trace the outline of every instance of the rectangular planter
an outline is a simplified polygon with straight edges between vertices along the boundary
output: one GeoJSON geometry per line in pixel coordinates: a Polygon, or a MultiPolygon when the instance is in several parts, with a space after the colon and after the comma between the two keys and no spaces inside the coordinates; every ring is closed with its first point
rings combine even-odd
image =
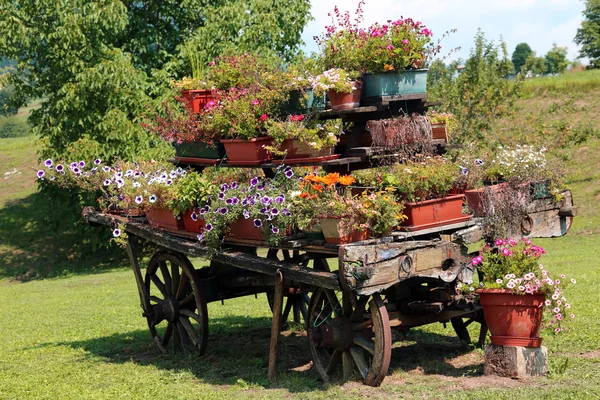
{"type": "Polygon", "coordinates": [[[427,69],[421,69],[419,70],[393,71],[373,74],[366,74],[363,76],[364,86],[364,94],[367,99],[373,97],[393,96],[417,94],[426,94],[427,73],[427,69]]]}
{"type": "Polygon", "coordinates": [[[191,209],[185,212],[181,217],[185,231],[198,234],[203,232],[205,227],[205,222],[204,220],[197,211],[197,208],[191,209]],[[195,211],[196,216],[196,220],[192,219],[192,215],[195,211]]]}
{"type": "Polygon", "coordinates": [[[353,223],[352,218],[320,218],[319,220],[326,243],[331,244],[343,244],[365,240],[368,238],[368,230],[354,230],[352,227],[353,223]]]}
{"type": "Polygon", "coordinates": [[[443,140],[446,142],[448,141],[447,130],[447,125],[445,124],[432,124],[432,139],[436,140],[443,140]]]}
{"type": "Polygon", "coordinates": [[[163,229],[171,231],[180,231],[184,229],[183,220],[174,216],[172,211],[166,208],[153,207],[147,210],[146,213],[146,217],[150,225],[163,229]]]}
{"type": "Polygon", "coordinates": [[[334,146],[327,147],[320,150],[318,150],[296,139],[285,139],[279,147],[280,151],[287,151],[285,158],[288,159],[313,158],[314,157],[323,157],[332,155],[334,150],[334,146]]]}
{"type": "Polygon", "coordinates": [[[474,216],[478,217],[482,217],[494,212],[494,203],[501,200],[503,195],[504,190],[509,187],[507,183],[502,183],[494,185],[476,189],[465,190],[465,198],[468,208],[473,211],[474,216]]]}
{"type": "Polygon", "coordinates": [[[290,92],[288,100],[281,105],[280,110],[283,116],[284,115],[305,114],[314,109],[325,109],[325,100],[324,96],[315,98],[314,90],[311,88],[307,88],[302,91],[294,90],[290,92]]]}
{"type": "Polygon", "coordinates": [[[227,160],[229,164],[246,165],[257,165],[270,159],[270,155],[264,146],[271,146],[273,139],[269,137],[262,137],[247,140],[243,139],[221,139],[221,143],[225,146],[227,160]]]}
{"type": "Polygon", "coordinates": [[[265,240],[261,232],[261,229],[254,226],[254,223],[252,218],[247,219],[240,217],[237,221],[229,226],[231,236],[236,239],[257,240],[265,240]]]}
{"type": "Polygon", "coordinates": [[[191,105],[192,111],[196,114],[200,114],[204,109],[206,105],[209,101],[213,99],[211,90],[185,90],[181,92],[181,97],[187,102],[191,105]]]}
{"type": "Polygon", "coordinates": [[[465,195],[453,195],[442,198],[413,203],[407,203],[404,211],[408,218],[401,225],[409,227],[409,230],[415,230],[424,229],[465,221],[471,218],[473,215],[462,215],[462,206],[465,195]]]}
{"type": "Polygon", "coordinates": [[[173,144],[176,153],[176,157],[201,158],[210,159],[222,159],[225,155],[225,149],[222,143],[216,141],[213,146],[200,142],[184,142],[180,143],[174,142],[173,144]]]}

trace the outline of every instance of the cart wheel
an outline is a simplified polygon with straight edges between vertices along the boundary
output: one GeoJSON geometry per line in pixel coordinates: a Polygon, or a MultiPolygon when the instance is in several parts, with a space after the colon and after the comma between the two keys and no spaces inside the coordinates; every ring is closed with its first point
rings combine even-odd
{"type": "Polygon", "coordinates": [[[476,322],[480,323],[480,327],[478,341],[473,345],[477,348],[483,348],[486,338],[488,329],[482,314],[481,312],[476,312],[474,316],[467,318],[459,317],[451,318],[450,321],[458,337],[464,345],[468,346],[472,346],[472,341],[469,332],[467,328],[471,323],[476,322]]]}
{"type": "Polygon", "coordinates": [[[195,271],[193,266],[187,258],[183,255],[159,251],[152,257],[146,270],[145,285],[150,297],[151,309],[144,314],[148,322],[149,329],[155,344],[161,352],[166,353],[170,341],[175,352],[183,350],[184,354],[191,354],[202,355],[206,348],[208,329],[208,319],[206,302],[195,280],[195,271]],[[157,329],[162,324],[167,326],[162,337],[158,334],[157,329]]]}
{"type": "Polygon", "coordinates": [[[388,314],[384,304],[379,295],[356,297],[347,293],[343,308],[340,299],[341,294],[328,289],[319,288],[312,295],[309,307],[308,332],[309,345],[314,365],[321,378],[326,382],[332,381],[341,374],[342,379],[346,381],[351,377],[352,371],[356,369],[364,384],[371,386],[379,386],[387,373],[391,358],[392,337],[388,314]]]}
{"type": "MultiPolygon", "coordinates": [[[[306,325],[309,301],[310,300],[308,294],[300,289],[290,288],[287,292],[284,293],[284,306],[282,314],[281,330],[287,330],[289,327],[287,323],[292,312],[293,320],[296,324],[301,324],[306,330],[306,325]]],[[[270,309],[273,310],[274,298],[274,292],[269,290],[266,294],[270,309]]]]}

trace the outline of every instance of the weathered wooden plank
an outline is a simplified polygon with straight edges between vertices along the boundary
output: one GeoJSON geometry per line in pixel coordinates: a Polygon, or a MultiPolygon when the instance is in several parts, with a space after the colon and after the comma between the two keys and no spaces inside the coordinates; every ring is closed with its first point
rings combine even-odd
{"type": "Polygon", "coordinates": [[[406,238],[415,238],[420,236],[424,236],[442,232],[449,232],[455,230],[472,226],[477,224],[481,222],[481,219],[475,218],[470,219],[470,220],[453,224],[445,225],[411,232],[395,231],[390,234],[393,236],[398,236],[406,238]]]}
{"type": "Polygon", "coordinates": [[[277,271],[277,281],[274,294],[272,316],[273,314],[271,333],[268,370],[268,379],[273,382],[275,380],[277,373],[277,365],[278,347],[282,315],[284,280],[281,271],[277,271]]]}
{"type": "Polygon", "coordinates": [[[436,322],[446,321],[456,317],[466,317],[473,314],[474,310],[445,310],[437,314],[427,314],[405,315],[398,311],[389,312],[390,326],[406,328],[420,326],[436,322]]]}

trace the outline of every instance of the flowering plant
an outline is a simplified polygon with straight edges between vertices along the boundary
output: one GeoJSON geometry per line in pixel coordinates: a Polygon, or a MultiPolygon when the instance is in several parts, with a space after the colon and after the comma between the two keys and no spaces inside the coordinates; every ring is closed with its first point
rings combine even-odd
{"type": "Polygon", "coordinates": [[[213,83],[217,90],[228,90],[232,88],[236,88],[240,89],[247,88],[258,83],[262,83],[268,79],[270,73],[272,73],[276,70],[275,61],[249,53],[245,53],[240,55],[226,55],[215,58],[209,65],[207,80],[213,83]]]}
{"type": "Polygon", "coordinates": [[[184,90],[212,90],[215,86],[209,80],[204,77],[190,77],[186,76],[179,80],[171,80],[170,84],[172,88],[180,92],[184,90]]]}
{"type": "Polygon", "coordinates": [[[205,234],[198,236],[212,249],[219,249],[222,237],[228,232],[229,225],[235,223],[240,218],[252,220],[255,228],[260,229],[268,243],[275,244],[282,240],[293,220],[292,213],[289,208],[289,198],[288,193],[297,184],[292,167],[279,166],[273,179],[254,177],[244,183],[235,181],[222,184],[218,193],[211,200],[210,204],[200,208],[199,212],[205,220],[205,234]]]}
{"type": "Polygon", "coordinates": [[[285,140],[290,139],[296,140],[316,150],[320,150],[330,148],[339,141],[338,137],[343,133],[341,122],[333,120],[328,120],[322,123],[313,117],[304,115],[290,115],[284,121],[273,119],[267,120],[265,124],[267,134],[274,139],[274,145],[267,147],[271,152],[278,155],[285,155],[289,149],[283,148],[281,146],[285,140]]]}
{"type": "Polygon", "coordinates": [[[410,18],[393,20],[389,20],[384,24],[376,23],[367,28],[362,28],[363,16],[362,7],[365,1],[360,1],[356,10],[356,17],[352,21],[349,12],[341,13],[336,5],[334,12],[328,14],[332,19],[332,24],[325,27],[327,32],[315,38],[321,49],[323,63],[325,68],[339,67],[352,71],[368,72],[373,73],[414,68],[421,68],[425,63],[427,55],[433,51],[437,51],[438,47],[430,48],[432,31],[418,21],[414,21],[410,18]]]}
{"type": "Polygon", "coordinates": [[[332,68],[311,79],[311,85],[316,95],[323,95],[330,91],[334,91],[340,93],[351,93],[357,89],[355,80],[355,76],[343,69],[337,68],[332,68]]]}
{"type": "Polygon", "coordinates": [[[520,145],[513,146],[501,146],[492,161],[493,167],[495,167],[504,180],[515,183],[519,183],[531,181],[538,181],[550,178],[553,174],[549,167],[546,155],[546,148],[542,147],[537,149],[532,146],[520,145]]]}
{"type": "MultiPolygon", "coordinates": [[[[478,256],[472,258],[472,264],[477,267],[480,277],[479,287],[485,289],[505,289],[510,291],[514,294],[544,294],[546,298],[544,308],[550,316],[550,320],[543,325],[559,333],[562,329],[562,323],[567,317],[574,318],[574,314],[569,311],[571,307],[564,295],[564,287],[570,283],[575,284],[575,279],[568,280],[564,274],[555,280],[538,260],[546,253],[543,248],[536,246],[529,239],[525,238],[518,242],[512,239],[496,239],[494,247],[487,245],[483,247],[478,256]]],[[[474,291],[476,286],[472,285],[467,286],[467,290],[474,291]]]]}

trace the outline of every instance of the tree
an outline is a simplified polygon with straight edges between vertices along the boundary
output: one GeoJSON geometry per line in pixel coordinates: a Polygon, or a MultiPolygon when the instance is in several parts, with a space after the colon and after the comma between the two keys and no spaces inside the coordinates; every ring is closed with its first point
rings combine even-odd
{"type": "Polygon", "coordinates": [[[139,123],[142,114],[156,110],[162,101],[173,97],[168,82],[191,72],[187,52],[191,42],[205,63],[227,50],[270,52],[289,60],[297,52],[303,27],[309,17],[309,0],[222,0],[218,1],[192,0],[183,2],[172,0],[135,1],[131,0],[101,0],[95,1],[61,0],[38,2],[21,2],[0,0],[0,56],[16,60],[18,66],[5,77],[14,88],[11,104],[18,107],[24,104],[27,98],[44,98],[41,108],[33,113],[30,119],[33,132],[42,138],[41,156],[55,158],[84,158],[99,157],[107,161],[116,156],[127,159],[156,156],[169,150],[161,140],[140,128],[139,123]]]}
{"type": "Polygon", "coordinates": [[[580,53],[581,58],[585,57],[589,58],[591,67],[596,68],[600,68],[600,0],[586,0],[585,10],[583,12],[584,19],[574,39],[575,43],[581,46],[580,53]]]}
{"type": "Polygon", "coordinates": [[[528,58],[524,66],[522,71],[530,73],[534,76],[541,75],[545,74],[547,72],[546,68],[546,59],[543,57],[538,57],[534,51],[528,58]]]}
{"type": "Polygon", "coordinates": [[[434,71],[430,70],[431,78],[428,82],[428,98],[433,102],[439,102],[440,111],[453,113],[457,119],[458,126],[453,136],[452,141],[460,143],[466,143],[476,140],[486,140],[491,143],[496,138],[491,132],[491,125],[495,119],[508,111],[512,106],[518,95],[522,78],[522,74],[512,81],[505,78],[513,71],[513,65],[508,56],[505,43],[501,40],[499,44],[486,40],[483,31],[478,30],[475,39],[475,46],[471,50],[464,69],[460,74],[456,74],[458,62],[452,63],[449,67],[445,67],[442,63],[432,64],[434,71]]]}
{"type": "Polygon", "coordinates": [[[571,63],[567,59],[567,55],[568,51],[567,47],[558,47],[556,43],[553,43],[553,47],[546,53],[545,60],[546,72],[554,74],[559,73],[563,73],[569,65],[571,63]]]}
{"type": "Polygon", "coordinates": [[[516,47],[512,55],[512,60],[516,73],[522,72],[521,71],[522,66],[526,64],[525,63],[527,59],[533,52],[529,45],[526,43],[519,43],[516,47]]]}

